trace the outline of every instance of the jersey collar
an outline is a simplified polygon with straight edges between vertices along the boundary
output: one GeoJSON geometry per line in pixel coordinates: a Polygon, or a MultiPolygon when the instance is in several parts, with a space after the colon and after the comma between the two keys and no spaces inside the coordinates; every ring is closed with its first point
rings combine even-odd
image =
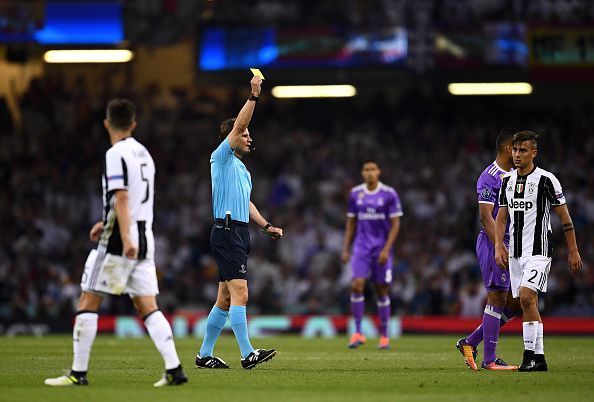
{"type": "Polygon", "coordinates": [[[371,191],[367,189],[367,186],[364,182],[363,187],[363,189],[364,193],[368,195],[372,195],[376,194],[382,189],[383,185],[383,183],[382,182],[378,182],[378,184],[375,190],[371,191]]]}
{"type": "Polygon", "coordinates": [[[509,173],[509,171],[505,171],[507,170],[501,168],[497,163],[495,160],[493,163],[496,167],[498,169],[501,171],[508,173],[509,173]]]}
{"type": "MultiPolygon", "coordinates": [[[[531,174],[537,169],[537,165],[535,164],[533,168],[530,172],[525,175],[520,175],[518,172],[517,175],[518,177],[522,177],[523,178],[527,177],[531,174]]],[[[517,168],[516,171],[517,173],[517,168]]]]}

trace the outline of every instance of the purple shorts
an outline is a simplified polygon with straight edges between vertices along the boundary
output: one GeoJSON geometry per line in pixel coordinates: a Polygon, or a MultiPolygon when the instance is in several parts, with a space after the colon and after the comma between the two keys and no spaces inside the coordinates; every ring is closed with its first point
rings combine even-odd
{"type": "Polygon", "coordinates": [[[495,262],[494,249],[494,245],[489,239],[487,234],[481,232],[478,236],[476,246],[476,251],[484,283],[485,286],[488,292],[495,291],[508,291],[510,288],[510,277],[509,270],[500,268],[495,262]]]}
{"type": "Polygon", "coordinates": [[[369,279],[374,283],[381,284],[390,284],[392,281],[393,257],[391,255],[385,265],[380,265],[378,262],[378,256],[360,253],[353,253],[351,260],[352,279],[356,279],[360,278],[369,279]]]}

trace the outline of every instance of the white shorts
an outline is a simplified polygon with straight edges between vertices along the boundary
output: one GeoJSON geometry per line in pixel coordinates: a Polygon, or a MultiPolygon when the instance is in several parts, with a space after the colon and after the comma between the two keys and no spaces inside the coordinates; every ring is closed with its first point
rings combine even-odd
{"type": "Polygon", "coordinates": [[[520,287],[530,288],[536,292],[546,292],[547,288],[547,281],[551,263],[551,258],[544,256],[528,256],[530,257],[510,258],[509,262],[511,289],[513,298],[519,297],[519,293],[520,287]]]}
{"type": "Polygon", "coordinates": [[[159,292],[154,260],[150,259],[146,259],[138,261],[128,259],[124,257],[106,253],[101,250],[92,250],[89,255],[85,264],[85,269],[81,281],[81,289],[84,291],[102,294],[111,294],[116,295],[127,294],[131,297],[140,296],[156,296],[159,292]]]}

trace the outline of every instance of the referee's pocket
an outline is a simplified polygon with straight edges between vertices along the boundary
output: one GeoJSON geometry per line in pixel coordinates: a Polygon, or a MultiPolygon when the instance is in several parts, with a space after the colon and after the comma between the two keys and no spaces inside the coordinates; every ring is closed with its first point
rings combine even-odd
{"type": "Polygon", "coordinates": [[[214,252],[216,248],[223,248],[227,246],[228,240],[225,239],[228,238],[228,231],[225,231],[223,225],[215,225],[212,229],[210,239],[211,250],[214,252]]]}

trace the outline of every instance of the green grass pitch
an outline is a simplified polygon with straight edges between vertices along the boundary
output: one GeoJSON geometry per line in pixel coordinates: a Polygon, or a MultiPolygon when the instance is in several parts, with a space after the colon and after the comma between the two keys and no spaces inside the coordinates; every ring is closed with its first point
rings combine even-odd
{"type": "MultiPolygon", "coordinates": [[[[224,334],[215,350],[233,369],[213,371],[196,369],[193,362],[199,340],[189,338],[177,340],[177,348],[190,381],[183,386],[154,389],[151,384],[161,376],[162,362],[150,339],[117,339],[111,336],[98,335],[91,358],[88,387],[51,388],[43,385],[44,378],[61,374],[71,363],[71,338],[66,336],[0,338],[0,401],[176,401],[320,401],[472,401],[594,401],[594,339],[590,337],[545,337],[545,349],[550,372],[539,373],[472,372],[465,368],[461,356],[454,348],[456,336],[422,336],[408,335],[394,341],[390,351],[378,351],[375,339],[357,350],[346,349],[347,338],[325,339],[303,339],[292,335],[253,340],[255,347],[275,347],[279,353],[274,359],[252,370],[241,370],[238,349],[231,334],[224,334]]],[[[510,363],[519,363],[523,344],[520,336],[504,336],[499,343],[499,356],[510,363]]]]}

